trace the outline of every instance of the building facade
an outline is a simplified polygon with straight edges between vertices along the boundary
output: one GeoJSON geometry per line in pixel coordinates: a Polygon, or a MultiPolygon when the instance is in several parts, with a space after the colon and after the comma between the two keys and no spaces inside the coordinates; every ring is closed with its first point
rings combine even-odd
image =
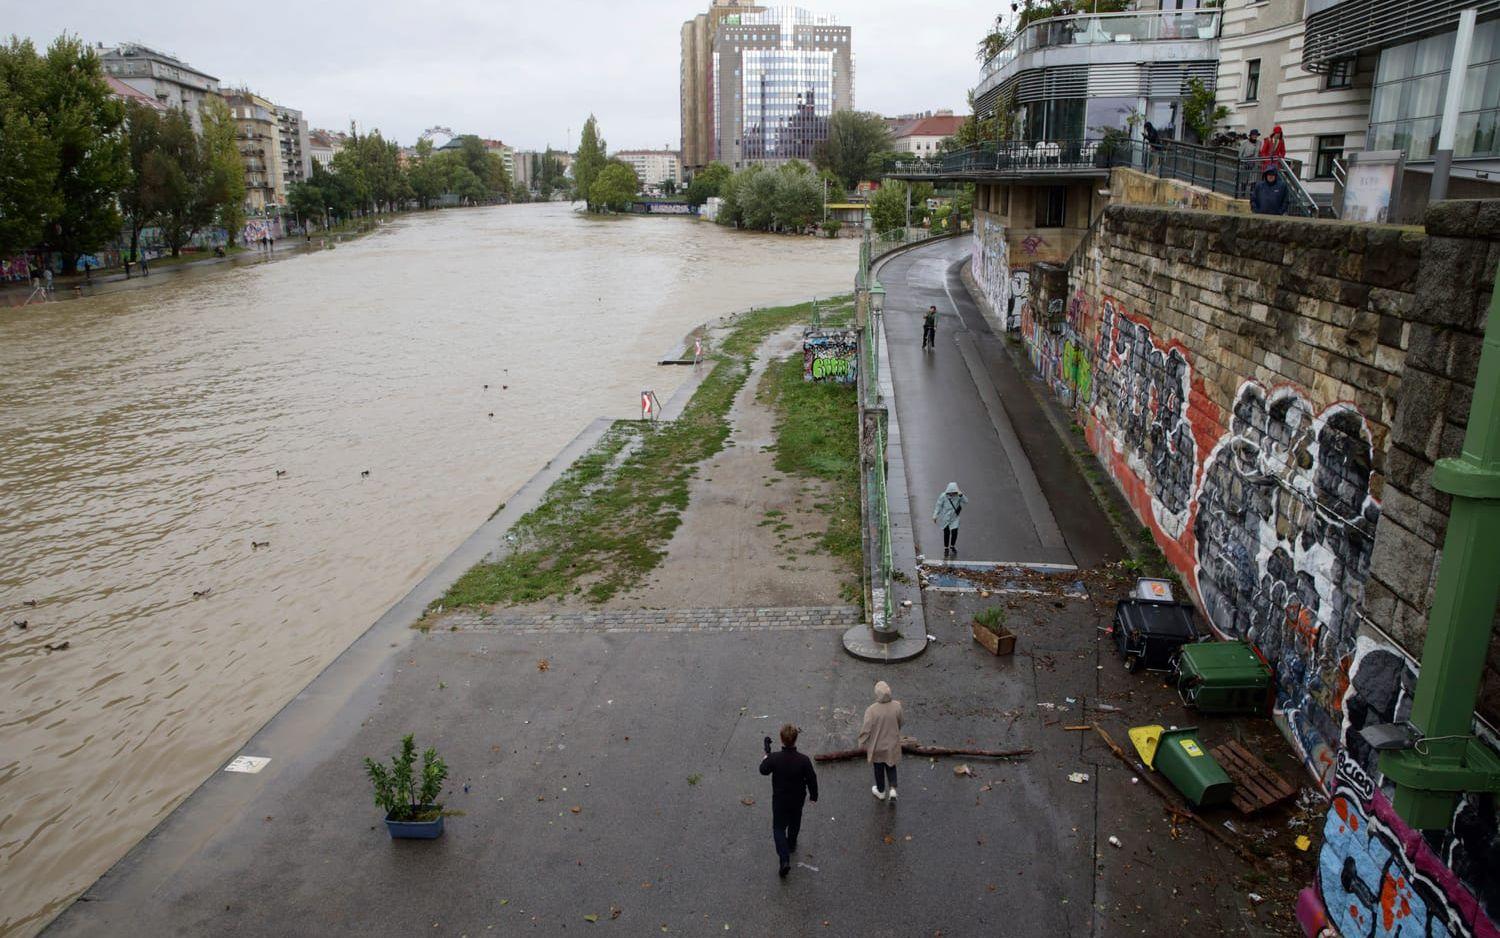
{"type": "Polygon", "coordinates": [[[280,163],[284,186],[289,187],[298,182],[307,181],[311,176],[311,149],[308,124],[302,112],[294,109],[276,106],[274,110],[278,121],[280,152],[280,163]]]}
{"type": "Polygon", "coordinates": [[[939,111],[935,113],[907,119],[898,118],[890,121],[892,127],[891,142],[892,149],[899,153],[913,153],[928,157],[936,153],[942,140],[957,133],[965,121],[966,117],[953,115],[951,111],[939,111]]]}
{"type": "Polygon", "coordinates": [[[309,132],[308,151],[310,161],[315,160],[326,168],[331,166],[334,155],[342,150],[347,136],[341,132],[337,133],[321,129],[314,129],[309,132]]]}
{"type": "Polygon", "coordinates": [[[714,139],[713,44],[718,23],[725,18],[764,9],[760,6],[739,0],[713,0],[709,10],[683,23],[680,32],[681,50],[680,73],[680,111],[681,129],[680,154],[684,165],[691,173],[701,169],[714,159],[714,139]]]}
{"type": "Polygon", "coordinates": [[[675,188],[683,183],[682,163],[678,152],[666,148],[658,150],[621,150],[612,155],[631,166],[644,189],[661,191],[664,183],[670,181],[675,188]]]}
{"type": "Polygon", "coordinates": [[[1263,138],[1281,125],[1289,159],[1301,161],[1303,186],[1322,203],[1333,201],[1336,162],[1349,153],[1364,149],[1375,63],[1374,55],[1353,56],[1319,75],[1303,67],[1306,0],[1224,0],[1216,103],[1230,109],[1224,125],[1240,132],[1259,130],[1263,138]]]}
{"type": "Polygon", "coordinates": [[[285,205],[286,186],[282,165],[281,123],[274,103],[246,89],[230,89],[222,93],[239,130],[239,145],[245,172],[246,208],[250,214],[263,214],[272,207],[285,205]]]}
{"type": "Polygon", "coordinates": [[[164,105],[180,109],[188,114],[195,132],[201,133],[202,123],[199,109],[203,100],[219,92],[219,79],[202,72],[171,56],[138,44],[126,43],[110,49],[99,47],[98,52],[105,72],[132,88],[164,105]]]}
{"type": "Polygon", "coordinates": [[[849,27],[836,25],[834,18],[793,7],[769,7],[759,11],[727,16],[718,22],[713,43],[714,156],[736,170],[752,164],[778,164],[792,159],[811,160],[817,144],[827,138],[829,119],[834,112],[853,108],[853,63],[849,27]]]}
{"type": "Polygon", "coordinates": [[[1128,129],[1138,138],[1145,122],[1150,122],[1167,138],[1182,139],[1185,124],[1181,114],[1191,81],[1196,79],[1212,90],[1217,76],[1219,14],[1217,10],[1174,9],[1181,4],[1167,0],[1172,9],[1150,9],[1168,4],[1144,2],[1141,9],[1130,13],[1064,16],[1032,22],[982,68],[981,82],[973,89],[975,113],[987,117],[1006,107],[1019,118],[1019,139],[1058,142],[1099,137],[1106,129],[1128,129]]]}
{"type": "Polygon", "coordinates": [[[1340,82],[1348,71],[1369,86],[1368,119],[1362,143],[1365,150],[1397,150],[1405,154],[1406,168],[1393,218],[1415,220],[1427,203],[1450,76],[1457,75],[1461,81],[1448,198],[1494,197],[1500,193],[1500,3],[1484,0],[1307,0],[1304,42],[1301,47],[1302,69],[1340,82]],[[1466,61],[1455,62],[1460,13],[1466,9],[1479,11],[1466,61]]]}

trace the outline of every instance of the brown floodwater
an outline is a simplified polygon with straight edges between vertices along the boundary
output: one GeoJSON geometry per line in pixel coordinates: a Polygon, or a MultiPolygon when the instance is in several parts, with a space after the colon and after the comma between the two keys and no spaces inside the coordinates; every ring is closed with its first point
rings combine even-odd
{"type": "Polygon", "coordinates": [[[594,417],[638,417],[638,393],[649,387],[665,400],[688,371],[653,364],[695,325],[726,312],[848,291],[856,243],[750,234],[679,218],[591,219],[549,204],[441,212],[406,218],[340,248],[262,263],[208,266],[82,300],[0,310],[0,870],[0,935],[32,934],[114,862],[594,417]]]}

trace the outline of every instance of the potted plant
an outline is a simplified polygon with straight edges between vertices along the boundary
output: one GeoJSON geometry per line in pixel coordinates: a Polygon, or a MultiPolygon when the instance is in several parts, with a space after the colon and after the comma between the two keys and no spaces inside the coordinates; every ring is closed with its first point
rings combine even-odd
{"type": "Polygon", "coordinates": [[[1014,652],[1016,636],[1004,626],[1005,610],[997,605],[980,610],[974,617],[971,624],[974,639],[995,655],[1008,655],[1014,652]]]}
{"type": "Polygon", "coordinates": [[[399,754],[392,757],[389,768],[367,757],[364,761],[366,772],[374,787],[374,803],[386,812],[385,821],[391,838],[434,839],[443,833],[443,805],[436,803],[449,769],[432,747],[423,752],[420,778],[414,773],[416,754],[413,734],[403,737],[399,754]]]}

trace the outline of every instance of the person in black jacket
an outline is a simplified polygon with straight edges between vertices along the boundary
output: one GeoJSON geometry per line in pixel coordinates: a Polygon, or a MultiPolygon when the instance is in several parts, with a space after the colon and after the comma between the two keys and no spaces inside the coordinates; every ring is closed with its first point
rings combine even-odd
{"type": "Polygon", "coordinates": [[[764,739],[765,757],[760,764],[760,774],[771,776],[773,794],[772,803],[773,838],[780,863],[779,876],[786,877],[790,869],[790,853],[795,852],[805,797],[816,803],[818,799],[817,777],[811,759],[797,750],[795,746],[800,730],[792,724],[784,724],[780,730],[780,737],[784,747],[773,755],[770,736],[764,739]]]}
{"type": "Polygon", "coordinates": [[[1250,197],[1252,212],[1258,214],[1282,215],[1286,214],[1290,197],[1286,183],[1280,179],[1278,171],[1274,168],[1267,168],[1263,174],[1263,181],[1255,184],[1250,197]]]}

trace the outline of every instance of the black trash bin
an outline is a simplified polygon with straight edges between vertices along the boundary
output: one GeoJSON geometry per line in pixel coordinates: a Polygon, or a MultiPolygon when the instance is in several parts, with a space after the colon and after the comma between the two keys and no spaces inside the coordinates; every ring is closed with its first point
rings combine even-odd
{"type": "Polygon", "coordinates": [[[1134,672],[1143,669],[1164,671],[1172,669],[1174,656],[1183,645],[1197,641],[1200,635],[1195,622],[1195,609],[1190,603],[1128,598],[1119,601],[1114,614],[1112,630],[1116,645],[1125,662],[1127,671],[1134,672]]]}

